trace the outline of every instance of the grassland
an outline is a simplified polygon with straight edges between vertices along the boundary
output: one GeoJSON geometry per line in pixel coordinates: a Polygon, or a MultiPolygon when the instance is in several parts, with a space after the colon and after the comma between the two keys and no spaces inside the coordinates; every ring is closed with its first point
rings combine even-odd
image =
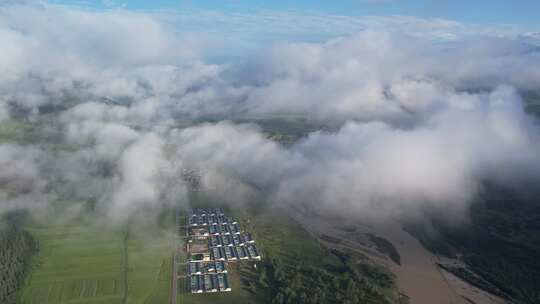
{"type": "Polygon", "coordinates": [[[40,252],[31,275],[23,292],[22,303],[68,303],[72,302],[91,303],[121,303],[125,287],[123,280],[123,267],[124,259],[122,247],[122,231],[114,231],[105,233],[87,223],[71,223],[58,225],[44,225],[34,224],[30,226],[29,230],[40,245],[40,252]]]}
{"type": "Polygon", "coordinates": [[[32,125],[21,120],[8,120],[0,123],[0,142],[5,143],[23,143],[29,141],[27,140],[34,131],[34,127],[32,125]]]}
{"type": "Polygon", "coordinates": [[[99,223],[83,210],[83,215],[68,220],[59,221],[51,214],[35,217],[26,227],[39,243],[40,252],[33,262],[33,270],[21,293],[21,302],[29,304],[36,303],[86,303],[90,304],[121,303],[138,303],[142,304],[165,303],[170,296],[170,238],[157,228],[148,229],[154,225],[141,226],[137,223],[112,227],[99,223]]]}
{"type": "MultiPolygon", "coordinates": [[[[136,232],[131,232],[128,241],[128,270],[127,274],[128,282],[128,295],[126,303],[138,303],[142,304],[165,303],[170,302],[171,286],[171,251],[172,253],[170,230],[171,227],[165,226],[161,231],[157,230],[153,227],[148,227],[143,235],[136,232]]],[[[172,211],[168,212],[172,215],[172,211]]]]}
{"type": "Polygon", "coordinates": [[[31,122],[23,119],[12,119],[0,122],[0,144],[11,144],[25,146],[33,146],[53,152],[62,151],[74,151],[79,148],[78,146],[64,142],[62,139],[63,135],[60,128],[55,125],[56,121],[51,121],[50,118],[41,118],[36,121],[31,122]]]}

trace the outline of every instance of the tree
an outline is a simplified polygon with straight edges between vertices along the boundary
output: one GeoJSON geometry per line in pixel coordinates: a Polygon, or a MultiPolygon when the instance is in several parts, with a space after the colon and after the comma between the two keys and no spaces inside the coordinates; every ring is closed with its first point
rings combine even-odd
{"type": "Polygon", "coordinates": [[[353,282],[352,278],[349,278],[347,282],[347,285],[346,294],[348,298],[352,298],[356,293],[357,292],[357,288],[354,281],[353,282]]]}
{"type": "Polygon", "coordinates": [[[259,284],[264,287],[267,287],[268,285],[268,279],[267,274],[265,269],[263,269],[260,274],[259,277],[259,284]]]}
{"type": "Polygon", "coordinates": [[[278,292],[274,298],[272,302],[274,304],[284,304],[285,302],[285,297],[283,293],[279,292],[278,292]]]}
{"type": "Polygon", "coordinates": [[[29,233],[22,228],[22,220],[26,213],[19,211],[13,211],[4,215],[0,220],[0,287],[0,303],[7,304],[16,303],[17,299],[17,292],[23,282],[28,269],[29,260],[33,254],[37,253],[38,245],[29,233]]]}
{"type": "Polygon", "coordinates": [[[299,297],[299,302],[302,303],[308,303],[308,296],[303,292],[302,292],[299,297]]]}

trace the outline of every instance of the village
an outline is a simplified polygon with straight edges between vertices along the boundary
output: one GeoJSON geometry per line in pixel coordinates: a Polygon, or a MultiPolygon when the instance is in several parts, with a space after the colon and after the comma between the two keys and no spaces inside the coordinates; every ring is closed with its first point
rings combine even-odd
{"type": "Polygon", "coordinates": [[[228,263],[244,261],[254,261],[261,260],[261,255],[251,234],[242,230],[238,222],[225,214],[222,208],[195,208],[189,210],[187,216],[186,237],[186,250],[187,254],[186,271],[188,293],[201,293],[227,292],[232,290],[228,272],[228,263]]]}

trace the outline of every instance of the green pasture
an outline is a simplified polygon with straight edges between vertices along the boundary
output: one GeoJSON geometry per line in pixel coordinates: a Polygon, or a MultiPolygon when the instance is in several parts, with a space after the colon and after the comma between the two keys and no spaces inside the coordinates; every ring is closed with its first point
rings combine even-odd
{"type": "Polygon", "coordinates": [[[82,211],[84,214],[71,220],[59,221],[52,214],[36,216],[26,227],[39,243],[39,255],[34,259],[31,272],[21,293],[22,303],[29,304],[78,303],[84,304],[133,303],[139,304],[166,303],[170,296],[171,261],[171,239],[168,225],[161,226],[156,224],[140,223],[134,220],[124,225],[110,226],[92,218],[88,211],[82,211]]]}

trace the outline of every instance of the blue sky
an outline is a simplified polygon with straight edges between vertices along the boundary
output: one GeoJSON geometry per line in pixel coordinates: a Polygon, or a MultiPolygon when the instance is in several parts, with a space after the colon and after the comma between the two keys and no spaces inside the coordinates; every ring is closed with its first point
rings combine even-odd
{"type": "Polygon", "coordinates": [[[539,26],[540,1],[536,0],[390,0],[342,0],[338,1],[326,0],[322,1],[304,0],[289,1],[283,0],[190,0],[92,0],[50,0],[54,3],[69,4],[83,3],[96,8],[106,8],[106,3],[119,5],[126,4],[126,9],[141,10],[172,9],[182,10],[187,9],[199,9],[229,12],[244,12],[256,10],[296,11],[301,12],[355,16],[376,15],[380,16],[393,15],[403,15],[427,18],[444,18],[469,23],[491,24],[496,23],[518,24],[528,26],[539,26]]]}
{"type": "Polygon", "coordinates": [[[540,0],[519,0],[519,5],[509,0],[453,0],[449,1],[409,0],[343,0],[339,1],[327,0],[323,1],[303,0],[290,1],[280,0],[149,0],[47,0],[53,4],[81,6],[98,10],[119,9],[146,13],[171,26],[179,33],[209,44],[204,48],[214,60],[229,60],[228,56],[242,57],[251,52],[256,52],[275,44],[293,42],[322,42],[338,37],[350,36],[367,29],[373,30],[394,31],[414,36],[429,37],[439,41],[445,41],[480,35],[516,37],[531,33],[535,43],[540,45],[540,18],[536,18],[540,10],[540,0]]]}

